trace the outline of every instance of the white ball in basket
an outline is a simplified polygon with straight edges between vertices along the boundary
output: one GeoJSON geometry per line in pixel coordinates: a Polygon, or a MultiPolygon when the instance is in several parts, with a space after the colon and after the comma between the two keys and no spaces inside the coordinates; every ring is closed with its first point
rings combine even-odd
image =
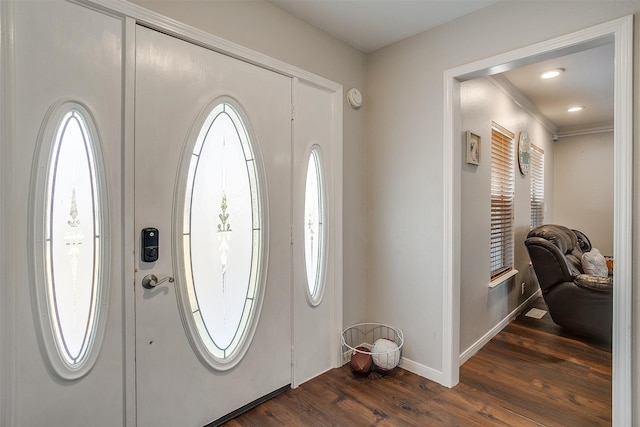
{"type": "Polygon", "coordinates": [[[400,352],[398,346],[395,342],[385,338],[381,338],[376,340],[371,351],[374,364],[380,369],[385,370],[390,370],[398,365],[400,358],[400,352]]]}

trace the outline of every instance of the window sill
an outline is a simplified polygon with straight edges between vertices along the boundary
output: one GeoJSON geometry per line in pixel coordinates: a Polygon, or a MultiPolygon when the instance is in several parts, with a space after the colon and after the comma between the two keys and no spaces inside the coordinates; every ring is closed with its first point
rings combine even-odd
{"type": "Polygon", "coordinates": [[[498,277],[489,283],[488,287],[491,289],[496,287],[504,283],[509,279],[517,274],[518,274],[519,270],[513,269],[512,270],[505,274],[498,277]]]}

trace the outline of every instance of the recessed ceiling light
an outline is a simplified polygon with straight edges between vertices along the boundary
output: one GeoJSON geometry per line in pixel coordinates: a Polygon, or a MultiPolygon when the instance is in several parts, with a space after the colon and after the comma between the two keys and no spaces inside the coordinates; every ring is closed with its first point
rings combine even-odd
{"type": "Polygon", "coordinates": [[[567,110],[569,112],[576,112],[584,110],[586,108],[583,106],[575,106],[577,107],[572,107],[567,110]]]}
{"type": "Polygon", "coordinates": [[[543,79],[551,79],[557,77],[565,71],[562,67],[557,69],[549,70],[543,73],[539,76],[543,79]]]}

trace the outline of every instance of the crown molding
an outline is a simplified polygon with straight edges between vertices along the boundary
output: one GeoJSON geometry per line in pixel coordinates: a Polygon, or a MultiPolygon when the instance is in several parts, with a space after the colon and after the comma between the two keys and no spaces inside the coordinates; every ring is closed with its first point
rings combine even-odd
{"type": "Polygon", "coordinates": [[[552,134],[556,134],[558,130],[557,126],[546,117],[534,104],[511,83],[507,78],[500,74],[495,74],[497,75],[488,76],[487,79],[503,92],[519,106],[527,112],[552,134]]]}
{"type": "Polygon", "coordinates": [[[614,131],[614,121],[608,121],[606,122],[596,123],[578,126],[574,126],[559,128],[556,135],[558,138],[562,138],[576,136],[610,132],[614,131]]]}

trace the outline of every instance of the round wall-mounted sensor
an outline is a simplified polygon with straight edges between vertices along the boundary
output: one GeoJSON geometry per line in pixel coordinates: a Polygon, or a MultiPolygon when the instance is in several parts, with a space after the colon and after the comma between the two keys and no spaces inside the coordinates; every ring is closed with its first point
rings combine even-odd
{"type": "Polygon", "coordinates": [[[356,109],[361,107],[362,103],[362,95],[359,90],[355,88],[352,88],[348,90],[347,95],[347,99],[350,106],[356,109]]]}

